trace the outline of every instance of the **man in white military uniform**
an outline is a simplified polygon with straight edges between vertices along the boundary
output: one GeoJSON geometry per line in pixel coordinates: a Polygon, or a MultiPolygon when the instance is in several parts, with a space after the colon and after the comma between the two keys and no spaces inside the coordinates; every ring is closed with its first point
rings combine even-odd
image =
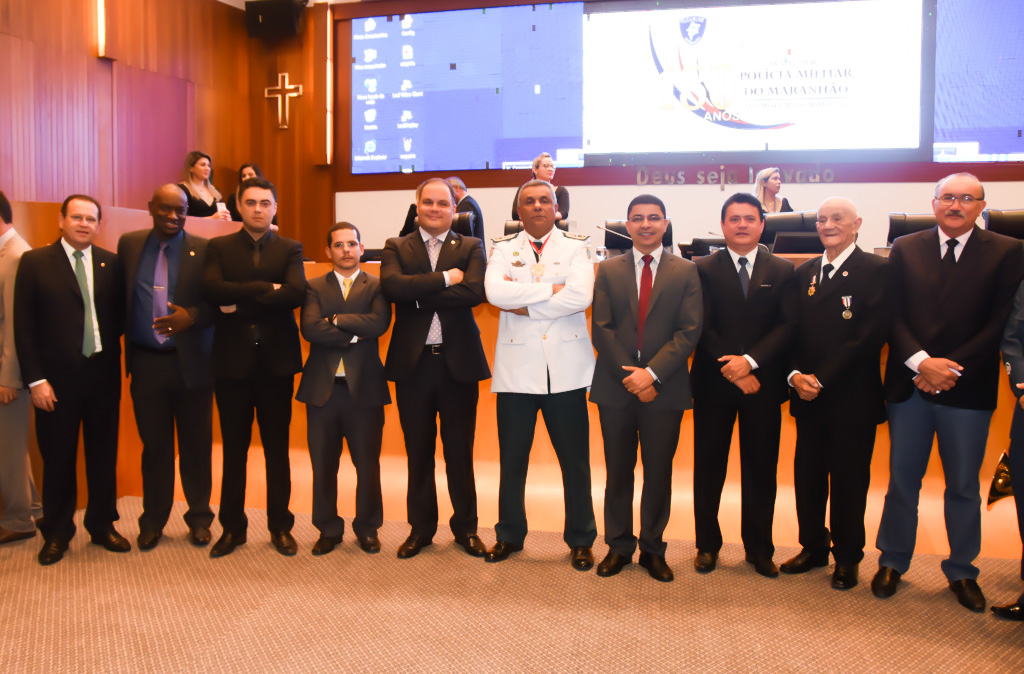
{"type": "Polygon", "coordinates": [[[501,310],[491,392],[497,393],[497,419],[500,455],[499,521],[496,526],[496,545],[487,553],[487,562],[500,562],[521,549],[528,530],[525,509],[525,483],[538,410],[542,414],[562,471],[565,505],[565,541],[571,549],[571,566],[583,572],[593,566],[592,545],[596,537],[589,459],[589,425],[586,392],[592,380],[595,359],[584,312],[593,299],[594,269],[589,254],[589,237],[567,233],[554,227],[556,202],[554,189],[548,181],[532,180],[519,191],[518,212],[523,219],[524,231],[495,239],[485,277],[487,301],[501,310]]]}

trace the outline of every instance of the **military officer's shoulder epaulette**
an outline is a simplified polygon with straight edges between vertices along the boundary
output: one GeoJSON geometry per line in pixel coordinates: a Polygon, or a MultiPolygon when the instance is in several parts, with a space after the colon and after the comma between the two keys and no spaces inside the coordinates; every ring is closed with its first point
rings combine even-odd
{"type": "Polygon", "coordinates": [[[563,232],[565,237],[571,239],[579,241],[584,241],[589,240],[590,236],[586,234],[577,233],[573,232],[563,232]]]}
{"type": "Polygon", "coordinates": [[[518,232],[514,233],[508,234],[500,237],[496,237],[492,238],[492,243],[498,243],[511,240],[517,236],[518,232]]]}

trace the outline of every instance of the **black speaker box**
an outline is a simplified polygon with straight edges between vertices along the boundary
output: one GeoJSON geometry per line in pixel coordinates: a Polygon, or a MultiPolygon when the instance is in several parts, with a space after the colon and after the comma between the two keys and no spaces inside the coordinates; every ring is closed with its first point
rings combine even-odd
{"type": "Polygon", "coordinates": [[[299,34],[303,28],[304,10],[308,0],[246,0],[245,6],[247,30],[250,37],[263,38],[279,38],[293,36],[299,34]]]}

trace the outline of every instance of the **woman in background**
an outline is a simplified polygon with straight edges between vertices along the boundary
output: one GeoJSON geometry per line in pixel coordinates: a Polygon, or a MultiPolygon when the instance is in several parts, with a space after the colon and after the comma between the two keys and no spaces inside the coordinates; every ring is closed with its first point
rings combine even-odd
{"type": "Polygon", "coordinates": [[[757,175],[755,181],[756,188],[754,193],[762,205],[763,209],[767,213],[792,212],[793,210],[785,198],[779,199],[778,194],[781,188],[781,179],[779,170],[776,166],[762,169],[757,175]]]}
{"type": "MultiPolygon", "coordinates": [[[[550,153],[544,152],[533,160],[533,179],[544,180],[552,184],[556,169],[550,153]]],[[[568,190],[564,187],[560,186],[555,189],[556,197],[556,220],[563,220],[568,219],[569,209],[569,197],[568,190]]],[[[519,220],[518,207],[519,190],[517,189],[512,208],[512,220],[519,220]]]]}
{"type": "Polygon", "coordinates": [[[210,156],[200,151],[191,151],[186,157],[184,179],[178,186],[186,193],[188,205],[187,215],[194,217],[211,217],[227,220],[231,219],[226,209],[222,209],[217,206],[222,200],[220,192],[213,186],[210,178],[212,171],[212,160],[210,156]]]}

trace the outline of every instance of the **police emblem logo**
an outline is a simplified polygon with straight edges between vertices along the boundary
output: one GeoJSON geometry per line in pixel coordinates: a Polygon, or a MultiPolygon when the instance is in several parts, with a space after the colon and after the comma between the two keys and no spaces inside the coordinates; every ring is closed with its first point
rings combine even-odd
{"type": "Polygon", "coordinates": [[[680,20],[680,28],[683,38],[688,44],[693,45],[697,44],[703,36],[706,28],[707,19],[703,17],[692,16],[680,20]]]}

